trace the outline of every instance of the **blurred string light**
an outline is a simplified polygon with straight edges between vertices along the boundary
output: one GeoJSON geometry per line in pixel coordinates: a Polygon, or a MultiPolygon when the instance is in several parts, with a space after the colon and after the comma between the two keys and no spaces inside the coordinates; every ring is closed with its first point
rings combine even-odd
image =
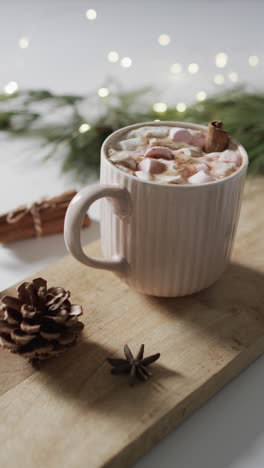
{"type": "Polygon", "coordinates": [[[248,60],[248,64],[252,67],[256,67],[259,63],[259,57],[255,55],[251,55],[253,56],[249,56],[248,60]]]}
{"type": "Polygon", "coordinates": [[[95,20],[97,18],[97,14],[96,10],[92,9],[88,9],[85,14],[87,19],[90,20],[95,20]]]}
{"type": "Polygon", "coordinates": [[[222,52],[218,53],[217,53],[215,57],[215,63],[218,68],[223,68],[227,65],[228,59],[228,55],[226,53],[222,52]]]}
{"type": "Polygon", "coordinates": [[[199,67],[197,63],[192,63],[188,65],[188,72],[191,74],[195,74],[199,71],[199,67]]]}
{"type": "Polygon", "coordinates": [[[214,83],[217,85],[222,85],[224,83],[225,79],[223,75],[221,74],[216,74],[214,77],[214,83]]]}
{"type": "Polygon", "coordinates": [[[155,119],[154,122],[160,122],[160,119],[155,119]]]}
{"type": "Polygon", "coordinates": [[[176,105],[176,109],[178,112],[182,112],[186,111],[187,107],[187,105],[185,103],[181,102],[180,102],[176,105]]]}
{"type": "Polygon", "coordinates": [[[18,42],[18,44],[21,49],[24,49],[28,48],[29,44],[29,39],[26,37],[21,37],[18,42]]]}
{"type": "Polygon", "coordinates": [[[169,45],[169,44],[171,40],[170,41],[170,36],[166,34],[162,34],[158,37],[158,41],[161,46],[165,46],[169,45]]]}
{"type": "Polygon", "coordinates": [[[201,91],[197,93],[196,95],[196,99],[199,103],[200,102],[204,101],[207,97],[207,93],[205,91],[201,91]]]}
{"type": "Polygon", "coordinates": [[[176,74],[178,74],[182,72],[182,65],[178,63],[175,63],[171,65],[170,69],[171,73],[176,74]]]}
{"type": "Polygon", "coordinates": [[[132,63],[132,59],[129,57],[123,57],[121,60],[121,66],[125,68],[127,68],[131,67],[132,63]]]}
{"type": "Polygon", "coordinates": [[[238,74],[235,72],[230,72],[228,76],[228,77],[230,81],[235,83],[236,82],[238,81],[238,74]]]}
{"type": "Polygon", "coordinates": [[[119,58],[119,54],[115,51],[110,51],[107,56],[108,61],[112,63],[114,63],[118,62],[119,58]]]}
{"type": "Polygon", "coordinates": [[[103,88],[99,88],[97,92],[99,97],[103,97],[102,98],[109,96],[110,92],[108,88],[102,87],[103,88]]]}
{"type": "Polygon", "coordinates": [[[13,81],[8,82],[4,87],[4,90],[5,94],[11,95],[17,92],[18,90],[18,86],[17,82],[13,81]]]}
{"type": "Polygon", "coordinates": [[[165,103],[161,102],[158,102],[153,105],[153,110],[158,113],[162,113],[166,112],[167,108],[167,105],[165,103]]]}
{"type": "Polygon", "coordinates": [[[80,133],[84,133],[90,130],[91,126],[88,123],[84,123],[80,125],[79,130],[80,133]]]}

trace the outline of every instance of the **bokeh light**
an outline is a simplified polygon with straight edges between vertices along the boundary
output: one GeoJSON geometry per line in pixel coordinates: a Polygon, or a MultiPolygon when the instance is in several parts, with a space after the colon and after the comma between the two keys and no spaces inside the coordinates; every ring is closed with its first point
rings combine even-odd
{"type": "Polygon", "coordinates": [[[199,67],[197,63],[192,63],[188,65],[188,72],[191,74],[195,74],[199,71],[199,67]]]}
{"type": "Polygon", "coordinates": [[[18,91],[18,86],[17,82],[13,81],[8,82],[4,87],[4,90],[5,94],[11,95],[12,94],[13,94],[18,91]]]}
{"type": "Polygon", "coordinates": [[[101,97],[103,98],[109,96],[110,92],[108,88],[102,87],[103,88],[99,88],[97,92],[100,98],[101,97]]]}
{"type": "Polygon", "coordinates": [[[185,112],[187,108],[187,105],[185,103],[181,102],[179,102],[176,106],[176,110],[179,112],[185,112]]]}
{"type": "Polygon", "coordinates": [[[114,63],[118,62],[119,58],[119,54],[115,51],[110,51],[107,56],[108,61],[112,63],[114,63]]]}
{"type": "Polygon", "coordinates": [[[227,65],[228,59],[228,55],[226,53],[222,52],[218,53],[217,53],[215,57],[215,63],[218,68],[223,68],[227,65]]]}
{"type": "Polygon", "coordinates": [[[217,85],[222,85],[224,83],[225,79],[223,75],[221,74],[216,74],[214,77],[214,83],[217,85]]]}
{"type": "Polygon", "coordinates": [[[171,73],[176,74],[178,74],[182,72],[182,65],[179,63],[175,63],[171,65],[170,69],[171,73]]]}
{"type": "Polygon", "coordinates": [[[91,126],[88,123],[84,123],[80,125],[79,130],[80,133],[84,133],[90,130],[91,126]]]}
{"type": "Polygon", "coordinates": [[[201,102],[205,100],[207,96],[207,93],[205,91],[201,91],[197,93],[196,96],[196,100],[199,102],[201,102]]]}
{"type": "Polygon", "coordinates": [[[161,102],[158,102],[153,105],[153,109],[155,112],[162,113],[166,112],[167,108],[167,105],[165,103],[161,102]]]}
{"type": "Polygon", "coordinates": [[[85,14],[87,19],[90,20],[95,20],[97,18],[97,14],[96,10],[92,9],[88,9],[85,14]]]}
{"type": "Polygon", "coordinates": [[[158,41],[161,46],[165,46],[169,45],[170,41],[170,36],[166,34],[162,34],[158,37],[158,41]]]}
{"type": "Polygon", "coordinates": [[[228,75],[228,77],[230,81],[235,83],[236,82],[238,81],[238,74],[235,72],[230,72],[228,75]]]}
{"type": "Polygon", "coordinates": [[[122,58],[121,62],[121,66],[125,68],[127,68],[131,67],[132,63],[132,59],[129,57],[126,57],[122,58]]]}
{"type": "Polygon", "coordinates": [[[256,67],[259,63],[259,57],[256,55],[251,55],[253,56],[249,56],[248,61],[248,62],[251,67],[256,67]]]}
{"type": "Polygon", "coordinates": [[[21,37],[18,42],[19,47],[23,49],[24,49],[28,48],[29,44],[29,39],[26,37],[21,37]]]}

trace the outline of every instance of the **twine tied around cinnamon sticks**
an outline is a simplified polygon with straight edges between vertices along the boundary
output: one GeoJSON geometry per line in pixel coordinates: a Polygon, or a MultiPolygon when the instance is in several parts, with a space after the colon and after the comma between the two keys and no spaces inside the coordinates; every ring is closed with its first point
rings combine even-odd
{"type": "Polygon", "coordinates": [[[41,200],[28,205],[22,206],[8,213],[6,217],[6,221],[10,224],[14,224],[18,222],[25,216],[29,213],[32,215],[33,223],[35,231],[37,237],[41,237],[43,233],[41,216],[40,211],[49,208],[53,208],[57,205],[46,200],[41,200]]]}
{"type": "MultiPolygon", "coordinates": [[[[0,216],[0,243],[6,244],[11,242],[28,238],[44,236],[63,232],[64,226],[64,218],[70,202],[77,192],[75,190],[71,190],[51,199],[44,199],[36,201],[29,205],[24,205],[0,216]]],[[[87,227],[90,223],[90,218],[86,215],[83,221],[83,227],[87,227]]]]}

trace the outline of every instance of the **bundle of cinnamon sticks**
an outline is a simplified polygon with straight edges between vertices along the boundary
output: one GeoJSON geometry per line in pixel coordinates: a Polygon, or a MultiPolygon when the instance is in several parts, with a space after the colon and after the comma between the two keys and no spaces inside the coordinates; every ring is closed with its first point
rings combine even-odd
{"type": "MultiPolygon", "coordinates": [[[[75,190],[71,190],[48,200],[47,199],[33,203],[29,205],[20,206],[13,211],[6,213],[0,216],[0,242],[5,244],[28,238],[45,236],[63,232],[64,226],[64,219],[66,211],[70,202],[77,192],[75,190]]],[[[90,220],[88,216],[86,215],[83,221],[83,227],[89,226],[90,220]]]]}

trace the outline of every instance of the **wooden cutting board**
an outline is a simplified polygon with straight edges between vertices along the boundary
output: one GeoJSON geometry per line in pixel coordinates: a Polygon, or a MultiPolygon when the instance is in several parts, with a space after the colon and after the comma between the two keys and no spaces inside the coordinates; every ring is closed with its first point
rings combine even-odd
{"type": "MultiPolygon", "coordinates": [[[[39,371],[34,369],[22,359],[5,351],[0,350],[0,412],[1,416],[0,439],[0,467],[13,468],[19,464],[20,468],[64,468],[127,467],[237,375],[264,351],[264,209],[263,179],[258,179],[247,184],[233,262],[221,279],[207,290],[190,297],[175,299],[160,299],[142,296],[131,290],[112,274],[84,267],[68,256],[42,271],[41,275],[48,279],[50,285],[61,285],[72,291],[72,301],[84,305],[85,332],[82,341],[65,355],[41,364],[39,371]],[[106,358],[121,355],[125,342],[136,352],[141,343],[145,343],[146,355],[161,351],[161,358],[152,366],[153,376],[146,384],[138,383],[133,389],[128,386],[126,376],[112,376],[106,358]]],[[[97,242],[87,248],[90,253],[97,255],[100,247],[97,242]]],[[[14,294],[14,287],[3,293],[14,294]]]]}

